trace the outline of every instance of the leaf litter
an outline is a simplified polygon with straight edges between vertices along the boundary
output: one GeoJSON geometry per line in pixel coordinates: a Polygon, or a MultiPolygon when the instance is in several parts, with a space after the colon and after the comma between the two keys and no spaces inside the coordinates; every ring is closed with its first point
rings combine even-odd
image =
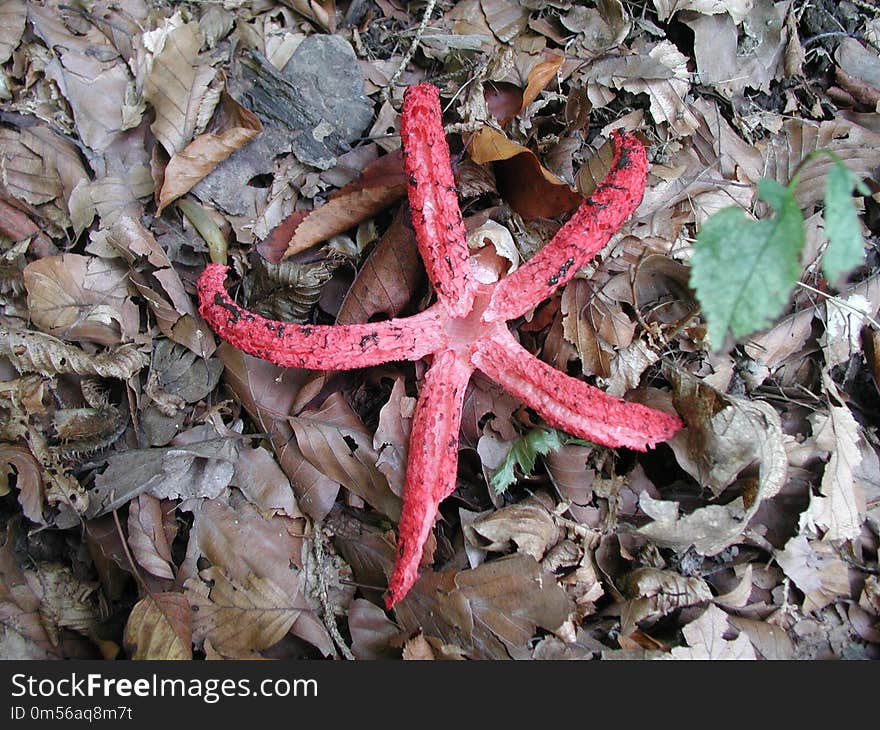
{"type": "Polygon", "coordinates": [[[55,0],[4,3],[0,50],[0,94],[8,108],[0,135],[0,369],[1,614],[5,628],[1,655],[11,658],[578,658],[876,658],[880,652],[878,407],[877,238],[878,60],[876,18],[860,11],[799,12],[794,3],[651,1],[638,17],[616,0],[583,5],[477,0],[439,3],[408,64],[388,87],[420,22],[419,8],[380,2],[371,17],[359,5],[303,3],[160,8],[134,1],[77,10],[55,0]],[[393,568],[408,438],[424,362],[319,374],[276,367],[221,344],[197,312],[194,284],[212,249],[245,277],[239,300],[264,302],[267,313],[305,324],[361,323],[414,314],[431,302],[411,228],[397,134],[403,89],[423,81],[439,85],[466,227],[483,246],[477,260],[528,261],[606,173],[611,130],[638,131],[649,152],[649,180],[642,204],[617,237],[558,294],[511,325],[524,347],[554,366],[620,396],[682,416],[687,428],[647,455],[575,441],[478,377],[466,392],[455,494],[443,503],[412,592],[390,612],[381,601],[393,568]],[[768,203],[803,220],[804,242],[783,251],[789,269],[767,264],[761,240],[729,223],[774,226],[768,203]],[[785,283],[767,312],[759,307],[769,288],[743,276],[750,262],[785,283]],[[728,273],[721,289],[707,273],[709,234],[728,273]],[[501,467],[505,490],[492,487],[501,467]]]}

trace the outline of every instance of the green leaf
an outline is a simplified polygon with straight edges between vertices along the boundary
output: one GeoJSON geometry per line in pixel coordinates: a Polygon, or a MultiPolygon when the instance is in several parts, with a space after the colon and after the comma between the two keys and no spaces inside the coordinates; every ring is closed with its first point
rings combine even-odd
{"type": "Polygon", "coordinates": [[[572,441],[554,429],[537,428],[515,441],[502,464],[491,478],[491,484],[497,493],[501,494],[516,481],[515,469],[517,465],[523,474],[530,475],[534,468],[535,462],[538,455],[546,455],[572,441]]]}
{"type": "Polygon", "coordinates": [[[758,196],[769,203],[776,212],[772,217],[751,221],[740,208],[727,208],[711,216],[698,234],[691,262],[692,269],[690,283],[695,290],[708,326],[709,339],[714,349],[721,348],[729,331],[736,340],[770,325],[782,312],[801,273],[800,257],[805,241],[803,218],[791,189],[769,179],[762,179],[758,186],[758,196]]]}
{"type": "Polygon", "coordinates": [[[826,277],[832,284],[838,281],[843,274],[861,264],[864,260],[865,253],[864,242],[852,194],[853,187],[858,184],[851,173],[841,161],[836,159],[827,176],[825,194],[824,221],[828,244],[822,259],[822,268],[826,277]]]}

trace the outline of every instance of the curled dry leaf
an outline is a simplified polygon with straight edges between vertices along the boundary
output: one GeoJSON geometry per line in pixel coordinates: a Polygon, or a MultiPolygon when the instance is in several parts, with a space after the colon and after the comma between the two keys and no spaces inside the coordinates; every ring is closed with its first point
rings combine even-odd
{"type": "Polygon", "coordinates": [[[822,609],[839,598],[851,594],[847,567],[833,546],[827,542],[808,539],[804,534],[790,539],[787,543],[783,551],[778,551],[775,556],[776,561],[786,574],[805,595],[803,607],[804,613],[822,609]]]}
{"type": "Polygon", "coordinates": [[[405,381],[403,377],[396,377],[389,399],[380,411],[378,424],[373,439],[373,446],[377,454],[376,466],[385,476],[391,489],[397,497],[402,497],[406,461],[411,424],[417,400],[406,395],[405,381]]]}
{"type": "Polygon", "coordinates": [[[31,453],[25,447],[7,443],[0,443],[0,465],[2,465],[2,480],[5,484],[0,486],[0,496],[5,496],[9,489],[8,480],[10,473],[7,469],[12,468],[16,478],[16,486],[19,491],[18,500],[24,514],[31,521],[40,524],[45,524],[43,513],[43,506],[44,494],[40,466],[31,453]]]}
{"type": "Polygon", "coordinates": [[[663,658],[682,660],[752,660],[756,659],[753,647],[745,633],[741,633],[731,640],[724,637],[731,630],[727,614],[716,606],[710,605],[699,617],[682,629],[688,647],[674,647],[669,656],[663,658]]]}
{"type": "Polygon", "coordinates": [[[234,152],[247,144],[262,131],[262,124],[258,117],[235,101],[225,90],[221,95],[215,116],[205,133],[197,137],[184,148],[174,153],[164,171],[164,178],[158,198],[158,214],[162,211],[169,203],[188,192],[191,188],[234,152]]]}
{"type": "Polygon", "coordinates": [[[632,633],[640,622],[653,622],[677,609],[700,604],[709,601],[712,597],[711,591],[705,580],[696,576],[686,577],[672,571],[655,568],[640,568],[626,575],[623,580],[625,593],[630,599],[623,605],[621,612],[621,630],[624,635],[632,633]]]}
{"type": "Polygon", "coordinates": [[[261,255],[272,262],[291,256],[337,234],[341,233],[374,216],[402,197],[407,192],[402,157],[399,153],[383,156],[367,166],[359,178],[333,193],[325,204],[311,211],[297,211],[281,222],[257,248],[261,255]]]}
{"type": "Polygon", "coordinates": [[[526,220],[555,217],[571,210],[583,202],[583,197],[542,166],[535,154],[529,149],[511,141],[503,134],[489,127],[482,127],[474,136],[468,149],[471,159],[478,164],[495,163],[499,191],[512,208],[526,220]]]}
{"type": "Polygon", "coordinates": [[[161,504],[157,498],[146,494],[141,494],[129,503],[128,526],[128,544],[137,563],[150,573],[158,577],[173,580],[174,576],[170,543],[165,530],[161,504]]]}
{"type": "Polygon", "coordinates": [[[127,380],[146,366],[149,361],[148,357],[133,344],[127,343],[102,353],[92,355],[83,350],[44,333],[0,326],[0,354],[8,358],[19,373],[35,372],[45,376],[74,373],[80,375],[90,375],[127,380]]]}
{"type": "Polygon", "coordinates": [[[88,517],[96,517],[122,505],[135,496],[147,492],[158,498],[177,499],[216,497],[227,487],[233,476],[239,442],[230,438],[217,438],[178,446],[130,450],[114,454],[107,459],[107,468],[96,477],[88,517]]]}
{"type": "Polygon", "coordinates": [[[192,660],[192,628],[191,623],[193,612],[189,602],[183,593],[166,592],[164,593],[148,593],[132,609],[125,627],[124,638],[132,660],[192,660]]]}
{"type": "MultiPolygon", "coordinates": [[[[858,469],[862,459],[859,443],[861,437],[859,424],[846,406],[829,405],[827,414],[815,413],[810,419],[818,448],[829,452],[830,456],[823,473],[819,495],[811,494],[809,508],[801,516],[800,525],[815,533],[824,531],[824,539],[829,541],[852,540],[859,536],[867,509],[864,491],[854,478],[854,471],[858,469]]],[[[837,399],[841,399],[841,394],[829,376],[823,375],[825,387],[837,399]]]]}
{"type": "Polygon", "coordinates": [[[549,510],[553,506],[549,495],[539,493],[529,497],[520,502],[478,518],[464,528],[465,537],[472,545],[491,552],[506,552],[515,544],[518,552],[527,554],[540,561],[546,552],[562,538],[563,530],[554,519],[549,510]]]}
{"type": "Polygon", "coordinates": [[[788,463],[779,415],[769,404],[721,394],[698,381],[695,377],[670,367],[663,369],[673,386],[675,406],[688,427],[669,442],[680,465],[696,479],[719,495],[747,469],[756,467],[757,475],[746,480],[744,495],[724,505],[708,505],[683,516],[679,516],[679,503],[672,501],[655,500],[643,492],[639,505],[655,521],[640,528],[639,532],[658,544],[681,551],[693,546],[701,555],[714,555],[738,541],[762,502],[775,496],[786,481],[788,463]]]}
{"type": "Polygon", "coordinates": [[[88,341],[104,345],[111,345],[136,338],[139,327],[139,311],[129,297],[127,269],[115,261],[76,254],[62,254],[33,261],[25,268],[24,275],[29,310],[33,323],[43,331],[67,340],[88,341]]]}
{"type": "Polygon", "coordinates": [[[397,212],[392,222],[362,266],[344,299],[337,317],[337,324],[347,324],[367,322],[376,314],[383,314],[390,318],[398,316],[412,298],[424,276],[413,230],[409,222],[409,209],[405,204],[397,212]]]}
{"type": "Polygon", "coordinates": [[[611,376],[611,365],[615,352],[630,345],[634,336],[636,324],[624,313],[620,305],[597,293],[589,281],[578,278],[569,283],[562,294],[561,309],[563,316],[563,333],[567,340],[576,346],[584,375],[611,376]]]}

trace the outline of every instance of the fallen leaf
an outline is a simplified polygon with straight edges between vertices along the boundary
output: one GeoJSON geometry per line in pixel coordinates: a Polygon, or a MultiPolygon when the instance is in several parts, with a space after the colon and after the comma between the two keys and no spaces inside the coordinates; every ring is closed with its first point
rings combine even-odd
{"type": "Polygon", "coordinates": [[[131,660],[192,660],[192,630],[191,621],[193,613],[189,602],[183,593],[167,592],[146,594],[132,609],[125,627],[124,640],[129,649],[131,660]]]}
{"type": "Polygon", "coordinates": [[[154,51],[152,66],[144,81],[144,97],[155,109],[156,117],[150,128],[170,156],[184,149],[198,129],[205,126],[219,100],[219,93],[211,93],[210,86],[218,72],[199,54],[204,39],[198,22],[190,22],[171,28],[160,40],[154,51]]]}
{"type": "Polygon", "coordinates": [[[735,639],[726,639],[725,634],[731,631],[726,612],[711,604],[698,618],[685,626],[682,630],[688,647],[674,647],[667,658],[679,660],[752,660],[756,659],[753,647],[744,633],[737,635],[735,639]]]}
{"type": "Polygon", "coordinates": [[[562,538],[563,531],[550,514],[549,509],[552,504],[548,495],[540,493],[529,497],[520,502],[478,518],[463,530],[466,539],[473,545],[487,551],[496,552],[505,552],[516,546],[517,552],[527,554],[540,561],[546,552],[562,538]]]}
{"type": "Polygon", "coordinates": [[[14,473],[18,492],[18,501],[22,508],[23,514],[30,520],[38,524],[46,524],[43,515],[43,504],[44,500],[43,483],[39,464],[27,448],[9,443],[0,443],[0,464],[3,468],[3,480],[6,489],[0,489],[0,496],[5,496],[9,491],[8,477],[14,473]]]}
{"type": "Polygon", "coordinates": [[[225,90],[220,97],[220,101],[213,119],[206,132],[198,136],[184,148],[174,153],[164,171],[164,181],[159,192],[157,213],[161,213],[168,204],[186,193],[232,153],[243,147],[262,131],[262,124],[258,117],[237,103],[225,90]]]}
{"type": "Polygon", "coordinates": [[[563,181],[544,168],[531,150],[509,140],[504,134],[489,127],[482,127],[473,137],[468,150],[472,160],[478,164],[495,163],[499,191],[512,208],[526,220],[542,217],[551,218],[570,211],[582,202],[583,198],[563,181]]]}
{"type": "Polygon", "coordinates": [[[775,558],[778,564],[805,595],[803,606],[804,613],[810,613],[821,609],[843,596],[849,595],[850,587],[847,568],[832,545],[823,541],[809,540],[804,534],[790,539],[786,544],[784,551],[777,551],[775,558]]]}
{"type": "Polygon", "coordinates": [[[270,453],[264,448],[243,448],[239,453],[234,474],[230,484],[239,488],[246,497],[262,512],[270,516],[278,513],[291,517],[302,517],[297,507],[292,488],[288,479],[270,453]]]}
{"type": "Polygon", "coordinates": [[[301,608],[291,605],[288,595],[270,580],[251,575],[241,584],[234,583],[218,568],[209,568],[199,573],[207,585],[194,586],[192,578],[186,585],[186,595],[193,608],[193,638],[198,644],[208,640],[217,651],[229,658],[247,657],[278,643],[291,628],[301,612],[301,608]],[[209,586],[210,594],[205,596],[204,589],[209,586]]]}
{"type": "Polygon", "coordinates": [[[348,628],[352,639],[351,650],[355,657],[360,660],[390,659],[399,657],[400,651],[392,647],[391,642],[399,633],[398,627],[388,618],[383,609],[362,598],[357,598],[350,604],[348,616],[348,628]]]}
{"type": "Polygon", "coordinates": [[[626,575],[623,579],[626,595],[630,597],[621,610],[621,632],[625,635],[632,633],[640,622],[653,622],[677,609],[700,604],[708,601],[713,597],[706,581],[698,576],[685,577],[673,571],[654,568],[640,568],[626,575]]]}
{"type": "Polygon", "coordinates": [[[289,419],[298,445],[306,459],[317,469],[362,498],[375,508],[395,521],[399,519],[401,502],[399,497],[392,492],[385,477],[376,466],[378,458],[372,443],[372,437],[353,411],[338,393],[334,393],[325,401],[320,410],[305,412],[289,419]]]}
{"type": "Polygon", "coordinates": [[[107,458],[107,468],[95,478],[95,489],[92,493],[88,515],[93,518],[120,506],[137,495],[146,492],[161,499],[216,497],[228,486],[234,472],[239,443],[233,438],[215,438],[185,445],[143,449],[132,449],[114,454],[107,458]]]}
{"type": "MultiPolygon", "coordinates": [[[[800,525],[813,533],[824,532],[823,540],[831,541],[856,539],[860,533],[866,510],[865,497],[859,485],[855,484],[853,471],[858,468],[862,458],[858,445],[860,438],[860,427],[847,406],[829,405],[827,414],[815,413],[810,418],[817,447],[830,453],[830,457],[823,473],[819,495],[811,495],[809,508],[801,516],[800,525]]],[[[823,376],[826,387],[837,400],[841,395],[828,376],[823,376]]]]}
{"type": "Polygon", "coordinates": [[[139,331],[139,313],[129,296],[127,271],[115,261],[73,254],[62,254],[33,261],[25,268],[24,279],[28,294],[28,306],[33,323],[45,332],[67,340],[96,342],[105,345],[117,344],[121,341],[134,339],[139,331]]]}
{"type": "Polygon", "coordinates": [[[333,193],[325,204],[311,211],[296,211],[273,229],[268,238],[258,244],[257,249],[261,255],[271,261],[278,261],[293,255],[333,236],[342,233],[377,214],[405,195],[406,185],[401,154],[384,155],[366,167],[359,178],[333,193]]]}
{"type": "Polygon", "coordinates": [[[161,503],[157,498],[145,494],[141,494],[130,502],[128,520],[128,544],[136,561],[146,570],[156,576],[173,580],[174,572],[171,566],[172,560],[170,542],[165,531],[161,503]]]}

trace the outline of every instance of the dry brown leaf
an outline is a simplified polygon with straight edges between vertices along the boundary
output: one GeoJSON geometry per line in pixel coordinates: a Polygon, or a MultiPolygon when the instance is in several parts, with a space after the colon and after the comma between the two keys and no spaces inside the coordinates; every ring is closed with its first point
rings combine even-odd
{"type": "Polygon", "coordinates": [[[262,512],[270,516],[278,513],[291,517],[301,517],[302,515],[297,507],[292,488],[289,481],[271,454],[265,448],[243,448],[239,453],[234,475],[230,484],[239,488],[246,497],[262,512]]]}
{"type": "Polygon", "coordinates": [[[621,608],[621,632],[625,635],[632,633],[640,622],[653,622],[677,609],[700,604],[710,600],[712,595],[708,585],[703,579],[697,576],[686,577],[672,571],[653,568],[640,568],[626,575],[623,580],[625,593],[630,598],[621,608]]]}
{"type": "Polygon", "coordinates": [[[150,127],[169,155],[182,151],[197,131],[210,117],[218,101],[218,95],[210,92],[210,86],[217,73],[199,54],[203,38],[198,22],[191,22],[173,28],[164,36],[161,49],[156,50],[152,65],[144,83],[144,95],[154,108],[157,117],[150,127]]]}
{"type": "Polygon", "coordinates": [[[471,544],[484,550],[494,552],[507,552],[515,545],[518,552],[528,554],[539,562],[548,550],[556,544],[563,536],[564,532],[554,519],[549,510],[553,506],[549,495],[539,493],[528,497],[520,502],[478,518],[464,528],[464,535],[471,544]]]}
{"type": "Polygon", "coordinates": [[[167,592],[146,595],[133,607],[125,627],[124,640],[130,651],[130,658],[136,660],[192,660],[192,630],[191,621],[193,612],[189,602],[183,593],[167,592]]]}
{"type": "Polygon", "coordinates": [[[241,584],[231,581],[220,569],[212,567],[200,572],[201,577],[209,585],[198,584],[192,579],[186,583],[186,595],[194,609],[192,615],[194,640],[199,643],[209,640],[214,649],[229,658],[248,657],[279,642],[291,628],[303,610],[291,604],[289,595],[269,579],[251,575],[241,584]]]}
{"type": "Polygon", "coordinates": [[[395,153],[384,156],[367,166],[359,178],[331,195],[327,203],[311,211],[297,211],[283,221],[257,247],[260,254],[266,259],[276,262],[308,248],[337,234],[341,233],[374,216],[405,195],[406,185],[401,154],[395,153]]]}
{"type": "Polygon", "coordinates": [[[174,153],[164,171],[164,179],[158,198],[158,214],[170,203],[187,192],[233,152],[243,147],[262,131],[262,123],[253,113],[243,107],[224,91],[213,120],[206,132],[196,138],[183,149],[174,153]]]}
{"type": "Polygon", "coordinates": [[[383,610],[366,599],[358,598],[351,602],[349,609],[347,625],[352,639],[351,650],[355,657],[360,660],[386,659],[397,658],[400,654],[399,650],[392,647],[391,642],[399,633],[399,629],[387,616],[383,610]]]}
{"type": "Polygon", "coordinates": [[[504,43],[509,42],[524,31],[527,25],[529,14],[528,9],[511,0],[480,0],[479,5],[483,12],[486,22],[498,40],[504,43]]]}
{"type": "Polygon", "coordinates": [[[128,528],[128,543],[134,557],[141,567],[157,577],[173,580],[174,576],[170,543],[165,531],[161,504],[158,498],[145,494],[141,494],[129,503],[128,528]]]}
{"type": "Polygon", "coordinates": [[[753,0],[652,0],[653,4],[657,11],[659,20],[665,21],[675,13],[689,10],[708,15],[726,13],[730,15],[737,24],[741,23],[753,6],[753,0]]]}
{"type": "Polygon", "coordinates": [[[571,210],[580,204],[584,198],[545,168],[531,150],[508,139],[504,134],[489,127],[482,127],[473,137],[468,150],[472,160],[478,164],[495,163],[499,191],[512,208],[526,220],[542,217],[551,218],[571,210]]]}
{"type": "Polygon", "coordinates": [[[99,613],[96,593],[99,585],[95,582],[88,582],[76,577],[68,566],[57,563],[38,563],[35,572],[27,574],[28,579],[38,595],[40,600],[39,611],[44,625],[56,645],[61,629],[70,629],[87,636],[95,636],[99,623],[99,613]]]}
{"type": "Polygon", "coordinates": [[[171,340],[187,347],[198,356],[208,358],[214,353],[215,345],[209,329],[199,316],[192,300],[167,254],[151,232],[135,218],[121,214],[110,228],[97,232],[92,238],[93,243],[105,242],[115,251],[122,255],[129,265],[131,281],[146,301],[161,332],[171,340]]]}
{"type": "Polygon", "coordinates": [[[528,106],[537,98],[547,85],[555,79],[565,59],[563,55],[557,55],[547,60],[542,62],[534,66],[529,72],[526,89],[522,93],[522,101],[518,113],[523,113],[528,106]]]}
{"type": "Polygon", "coordinates": [[[669,442],[680,465],[702,484],[719,495],[746,470],[757,468],[757,475],[745,481],[745,495],[726,504],[701,507],[686,515],[679,516],[679,502],[654,499],[644,492],[640,498],[640,507],[655,521],[640,528],[639,532],[658,544],[680,550],[693,546],[701,555],[713,555],[738,542],[762,502],[773,497],[785,483],[788,465],[779,414],[765,402],[723,395],[698,381],[695,377],[670,367],[663,369],[673,386],[675,407],[686,423],[686,427],[669,442]]]}
{"type": "Polygon", "coordinates": [[[27,18],[27,7],[24,0],[8,0],[0,6],[0,65],[7,62],[18,45],[24,32],[27,18]]]}
{"type": "Polygon", "coordinates": [[[142,449],[131,449],[111,455],[107,460],[108,465],[104,472],[96,476],[88,516],[96,517],[120,506],[137,495],[146,492],[156,497],[167,499],[216,497],[228,486],[234,472],[239,442],[231,438],[215,438],[183,445],[142,449]]]}
{"type": "Polygon", "coordinates": [[[406,641],[403,647],[402,656],[403,660],[408,661],[428,661],[436,659],[432,646],[422,633],[420,633],[406,641]]]}
{"type": "Polygon", "coordinates": [[[399,497],[392,492],[385,477],[376,466],[377,454],[372,444],[372,436],[351,408],[338,393],[334,393],[325,401],[320,410],[305,412],[288,420],[293,429],[298,446],[307,460],[318,470],[359,496],[375,508],[395,521],[399,519],[401,503],[399,497]]]}
{"type": "Polygon", "coordinates": [[[690,136],[699,125],[699,121],[684,100],[690,89],[690,76],[687,66],[688,59],[667,39],[653,44],[641,47],[635,42],[633,55],[612,57],[592,63],[586,73],[587,80],[614,89],[624,89],[633,93],[645,93],[649,96],[650,113],[656,123],[668,123],[677,136],[690,136]]]}
{"type": "Polygon", "coordinates": [[[573,603],[555,581],[553,575],[541,567],[531,556],[518,553],[484,563],[476,568],[459,572],[455,577],[455,585],[468,602],[472,613],[474,646],[480,656],[502,658],[504,649],[513,657],[525,658],[530,654],[529,644],[538,626],[548,631],[558,631],[568,619],[573,610],[573,603]]]}
{"type": "Polygon", "coordinates": [[[832,545],[824,541],[810,540],[803,534],[788,540],[783,551],[777,551],[775,557],[776,561],[786,574],[805,595],[803,606],[804,614],[823,608],[839,598],[850,594],[850,586],[847,567],[832,545]]]}
{"type": "Polygon", "coordinates": [[[108,351],[92,355],[83,350],[44,333],[19,329],[9,329],[0,325],[0,353],[9,359],[19,373],[36,372],[45,376],[71,373],[127,380],[146,366],[149,358],[132,344],[127,343],[108,351]]]}
{"type": "Polygon", "coordinates": [[[861,330],[867,323],[867,314],[871,309],[871,305],[862,294],[853,293],[827,299],[824,304],[824,317],[825,331],[818,341],[823,350],[826,369],[830,369],[849,361],[853,355],[861,352],[861,330]]]}
{"type": "Polygon", "coordinates": [[[609,51],[622,43],[626,38],[632,27],[631,21],[620,0],[598,0],[595,8],[588,8],[575,4],[560,20],[564,27],[579,34],[575,47],[581,57],[594,58],[609,51]]]}
{"type": "MultiPolygon", "coordinates": [[[[764,176],[774,179],[787,186],[795,170],[806,156],[818,149],[828,149],[834,152],[852,172],[860,178],[871,178],[875,166],[875,162],[880,152],[880,135],[843,118],[817,123],[801,119],[787,120],[781,133],[759,146],[764,156],[765,166],[764,176]]],[[[822,155],[801,168],[795,195],[802,209],[810,209],[823,200],[827,175],[834,162],[826,155],[822,155]]]]}
{"type": "Polygon", "coordinates": [[[563,316],[563,333],[567,340],[576,346],[584,374],[608,377],[611,373],[611,363],[616,351],[629,346],[634,335],[636,325],[623,311],[619,304],[596,292],[594,286],[586,279],[577,278],[566,286],[562,294],[561,305],[563,316]]]}
{"type": "Polygon", "coordinates": [[[107,165],[118,167],[120,162],[117,155],[107,154],[123,131],[137,126],[143,113],[143,106],[133,101],[134,85],[127,64],[96,24],[87,24],[85,32],[81,35],[72,33],[62,21],[67,12],[54,1],[41,5],[29,3],[28,14],[35,31],[48,47],[57,52],[46,68],[46,75],[55,82],[72,109],[79,137],[90,151],[96,172],[104,175],[107,165]]]}
{"type": "Polygon", "coordinates": [[[376,466],[385,476],[392,491],[398,496],[402,498],[405,480],[409,436],[417,399],[406,395],[405,378],[396,377],[389,399],[380,411],[378,424],[373,439],[373,446],[377,454],[376,466]]]}
{"type": "Polygon", "coordinates": [[[317,598],[304,593],[304,556],[309,557],[312,551],[305,553],[304,535],[305,521],[277,515],[265,517],[240,495],[232,494],[228,505],[216,499],[190,503],[195,513],[195,520],[190,533],[186,559],[179,569],[178,580],[194,579],[198,574],[197,565],[202,557],[227,576],[236,586],[247,586],[251,577],[264,578],[285,593],[285,605],[301,610],[293,625],[292,633],[315,646],[326,656],[333,652],[333,643],[315,612],[317,598]]]}
{"type": "Polygon", "coordinates": [[[120,217],[125,216],[137,219],[141,214],[142,206],[140,200],[153,194],[154,184],[149,168],[143,165],[134,164],[119,173],[102,177],[92,182],[84,181],[75,188],[68,201],[71,221],[77,233],[80,233],[91,225],[96,214],[99,218],[103,227],[112,227],[120,217]]]}
{"type": "Polygon", "coordinates": [[[405,204],[397,212],[391,224],[367,258],[345,296],[337,317],[337,324],[365,323],[376,314],[384,314],[390,318],[398,316],[413,296],[424,276],[423,269],[412,228],[408,218],[409,209],[405,204]]]}
{"type": "Polygon", "coordinates": [[[33,323],[47,333],[69,340],[96,342],[105,345],[116,344],[123,340],[133,340],[138,333],[140,316],[138,310],[129,297],[127,270],[116,261],[73,254],[63,254],[33,261],[25,268],[24,279],[28,294],[28,306],[33,323]]]}
{"type": "Polygon", "coordinates": [[[300,450],[287,418],[297,394],[308,375],[308,371],[278,368],[268,362],[245,354],[225,342],[218,349],[218,354],[225,366],[224,375],[226,382],[249,413],[261,431],[268,433],[280,466],[292,484],[298,507],[313,519],[323,519],[333,507],[340,487],[339,483],[326,476],[306,459],[300,450]]]}
{"type": "Polygon", "coordinates": [[[783,629],[768,622],[736,616],[728,616],[729,623],[748,637],[754,649],[760,657],[766,660],[788,660],[794,658],[794,649],[793,642],[783,629]]]}
{"type": "Polygon", "coordinates": [[[744,346],[744,350],[755,362],[755,369],[749,372],[750,381],[756,387],[762,383],[768,375],[782,365],[785,361],[802,350],[811,334],[815,310],[808,307],[785,317],[767,331],[751,338],[744,346]]]}
{"type": "Polygon", "coordinates": [[[592,516],[595,508],[589,507],[593,493],[592,486],[596,471],[588,466],[590,456],[593,451],[592,447],[575,444],[568,444],[544,457],[544,461],[550,478],[563,500],[570,503],[568,511],[575,520],[586,523],[592,516]]]}
{"type": "MultiPolygon", "coordinates": [[[[823,533],[823,539],[828,541],[853,540],[859,536],[866,511],[865,495],[859,484],[854,481],[854,471],[863,459],[858,444],[861,437],[859,424],[846,406],[829,405],[828,414],[815,413],[810,418],[817,447],[831,454],[823,474],[819,495],[811,494],[809,508],[801,516],[800,525],[814,533],[823,533]]],[[[826,387],[836,400],[842,396],[829,377],[823,376],[826,387]]]]}
{"type": "Polygon", "coordinates": [[[0,495],[6,495],[9,490],[8,478],[11,473],[15,473],[16,481],[16,486],[19,491],[18,500],[26,517],[37,524],[45,524],[43,513],[43,506],[44,494],[40,466],[31,453],[25,447],[7,443],[0,443],[0,465],[2,465],[2,478],[4,489],[0,489],[0,495]],[[14,471],[8,471],[10,466],[14,471]]]}
{"type": "Polygon", "coordinates": [[[732,640],[724,637],[730,630],[727,613],[711,604],[702,615],[681,629],[688,646],[673,648],[668,658],[679,660],[752,660],[756,659],[753,647],[745,634],[741,633],[732,640]]]}

